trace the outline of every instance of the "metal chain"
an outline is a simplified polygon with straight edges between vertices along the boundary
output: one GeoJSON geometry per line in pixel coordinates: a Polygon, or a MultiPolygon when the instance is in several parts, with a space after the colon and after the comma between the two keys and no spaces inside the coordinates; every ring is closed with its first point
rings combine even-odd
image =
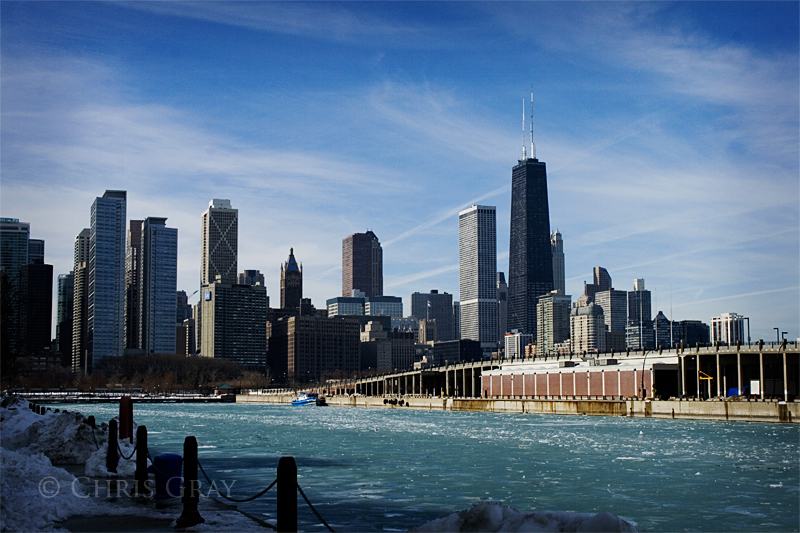
{"type": "Polygon", "coordinates": [[[126,460],[126,461],[131,459],[136,452],[137,446],[138,445],[134,445],[134,449],[131,453],[130,456],[126,457],[122,451],[118,440],[117,443],[117,448],[119,453],[122,458],[126,460]]]}
{"type": "Polygon", "coordinates": [[[95,430],[94,428],[90,428],[92,432],[93,439],[96,446],[96,450],[99,450],[99,446],[97,442],[95,434],[95,430]]]}
{"type": "Polygon", "coordinates": [[[322,517],[319,513],[314,507],[304,493],[298,482],[297,487],[299,492],[309,507],[321,522],[330,532],[335,533],[331,527],[322,517]]]}
{"type": "Polygon", "coordinates": [[[198,466],[206,479],[210,485],[210,486],[214,488],[218,495],[227,500],[238,503],[243,503],[247,502],[252,501],[260,497],[270,490],[277,482],[277,478],[266,488],[257,494],[249,498],[242,499],[238,499],[232,498],[221,493],[218,488],[215,482],[210,479],[204,470],[198,459],[198,466]]]}

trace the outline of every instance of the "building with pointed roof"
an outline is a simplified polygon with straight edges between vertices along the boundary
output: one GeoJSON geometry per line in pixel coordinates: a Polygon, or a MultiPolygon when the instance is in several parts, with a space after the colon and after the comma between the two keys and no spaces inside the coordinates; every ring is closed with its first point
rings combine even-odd
{"type": "Polygon", "coordinates": [[[302,265],[297,262],[293,254],[293,248],[290,248],[289,258],[281,267],[280,298],[280,305],[282,309],[299,309],[303,294],[302,287],[302,265]]]}

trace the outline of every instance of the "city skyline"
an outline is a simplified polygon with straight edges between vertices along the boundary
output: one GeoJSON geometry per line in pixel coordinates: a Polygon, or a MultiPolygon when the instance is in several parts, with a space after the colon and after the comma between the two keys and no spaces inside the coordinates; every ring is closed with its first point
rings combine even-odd
{"type": "Polygon", "coordinates": [[[155,212],[180,231],[177,288],[190,294],[198,288],[200,245],[198,218],[213,198],[227,198],[239,211],[239,269],[261,269],[273,303],[279,296],[280,267],[290,246],[304,262],[304,292],[318,307],[341,291],[341,239],[367,227],[382,237],[385,293],[403,296],[436,289],[458,295],[458,212],[473,204],[497,205],[497,269],[508,276],[509,172],[520,157],[519,100],[534,89],[537,157],[548,164],[550,224],[563,235],[567,293],[578,296],[596,264],[607,268],[619,290],[630,290],[634,279],[643,278],[667,318],[703,320],[731,311],[751,317],[752,338],[774,339],[774,327],[798,335],[798,148],[797,5],[793,3],[623,4],[313,4],[89,4],[4,2],[2,14],[2,138],[0,215],[31,223],[32,235],[47,242],[45,262],[54,265],[54,278],[72,270],[74,238],[89,223],[87,212],[102,190],[128,190],[128,219],[143,219],[155,212]],[[532,17],[541,31],[528,34],[532,17]]]}

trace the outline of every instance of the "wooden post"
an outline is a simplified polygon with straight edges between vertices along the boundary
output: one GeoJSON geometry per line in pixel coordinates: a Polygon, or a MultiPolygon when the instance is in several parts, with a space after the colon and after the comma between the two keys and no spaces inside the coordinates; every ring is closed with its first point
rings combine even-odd
{"type": "Polygon", "coordinates": [[[120,399],[119,422],[119,439],[128,439],[132,444],[133,440],[133,404],[130,396],[122,396],[120,399]]]}
{"type": "Polygon", "coordinates": [[[135,496],[146,497],[150,495],[150,488],[147,484],[148,477],[147,466],[147,456],[148,452],[147,435],[147,430],[146,426],[142,425],[137,427],[136,440],[136,467],[134,475],[135,485],[135,496]]]}
{"type": "Polygon", "coordinates": [[[280,458],[277,470],[277,531],[281,533],[288,532],[297,532],[297,468],[294,458],[290,456],[285,456],[280,458]]]}
{"type": "Polygon", "coordinates": [[[110,472],[116,473],[119,460],[118,449],[118,434],[117,421],[113,418],[109,423],[109,434],[107,451],[106,466],[107,471],[110,472]]]}
{"type": "Polygon", "coordinates": [[[198,469],[198,446],[195,436],[186,436],[184,444],[184,478],[182,502],[183,504],[183,510],[181,516],[176,520],[176,528],[185,528],[194,526],[205,522],[205,519],[200,516],[198,509],[199,498],[198,469]]]}

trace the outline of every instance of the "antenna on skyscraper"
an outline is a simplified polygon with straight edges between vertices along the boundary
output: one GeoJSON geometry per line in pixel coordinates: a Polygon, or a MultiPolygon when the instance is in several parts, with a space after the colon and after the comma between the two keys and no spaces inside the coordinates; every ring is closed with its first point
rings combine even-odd
{"type": "Polygon", "coordinates": [[[527,160],[526,148],[526,144],[524,139],[525,129],[525,123],[524,96],[522,99],[522,159],[523,161],[527,160]]]}
{"type": "Polygon", "coordinates": [[[535,145],[534,140],[533,134],[534,120],[533,91],[531,87],[531,123],[530,128],[531,128],[530,132],[531,142],[531,154],[533,159],[536,159],[535,145]]]}

